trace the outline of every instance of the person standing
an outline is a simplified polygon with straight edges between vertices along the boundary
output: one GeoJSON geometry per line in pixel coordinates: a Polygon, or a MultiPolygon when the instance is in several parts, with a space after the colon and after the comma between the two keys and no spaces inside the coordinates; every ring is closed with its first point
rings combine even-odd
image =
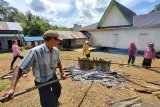
{"type": "MultiPolygon", "coordinates": [[[[11,100],[9,99],[13,98],[16,86],[17,83],[19,79],[23,72],[27,72],[27,71],[31,66],[32,68],[33,74],[35,78],[35,84],[36,86],[53,80],[57,80],[57,76],[55,71],[56,67],[58,67],[62,78],[65,79],[66,79],[66,75],[64,73],[62,69],[62,65],[60,60],[59,51],[57,48],[58,45],[60,41],[58,32],[53,30],[49,30],[44,33],[44,43],[29,50],[28,54],[27,54],[18,66],[15,72],[14,73],[10,90],[4,94],[5,100],[6,101],[11,100]]],[[[51,84],[40,88],[38,89],[40,98],[40,102],[42,107],[57,107],[59,103],[58,100],[61,94],[61,84],[58,82],[51,84]]]]}
{"type": "Polygon", "coordinates": [[[20,54],[22,49],[22,47],[19,47],[18,44],[17,40],[14,40],[12,46],[13,55],[13,59],[10,66],[10,70],[14,69],[13,68],[13,66],[15,62],[17,59],[18,58],[23,59],[24,57],[20,54]]]}
{"type": "Polygon", "coordinates": [[[133,42],[129,45],[129,48],[128,48],[128,55],[129,55],[129,58],[128,58],[128,64],[130,64],[130,61],[132,63],[133,66],[137,52],[137,48],[136,46],[135,43],[133,43],[133,42]],[[132,62],[131,61],[132,61],[132,62]]]}
{"type": "Polygon", "coordinates": [[[156,58],[155,57],[155,53],[154,44],[150,42],[146,44],[148,45],[147,46],[145,50],[144,51],[144,57],[142,65],[142,67],[147,68],[151,68],[152,59],[156,58]]]}
{"type": "Polygon", "coordinates": [[[89,41],[85,40],[87,41],[84,41],[83,48],[83,55],[87,56],[86,57],[86,58],[90,58],[90,54],[89,45],[89,41]]]}

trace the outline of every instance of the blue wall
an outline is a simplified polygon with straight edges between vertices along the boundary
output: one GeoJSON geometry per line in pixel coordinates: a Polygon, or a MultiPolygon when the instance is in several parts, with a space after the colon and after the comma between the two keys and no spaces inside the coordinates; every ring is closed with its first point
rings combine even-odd
{"type": "MultiPolygon", "coordinates": [[[[108,47],[105,48],[105,47],[101,48],[97,48],[94,50],[92,51],[99,52],[105,52],[109,53],[122,54],[126,54],[127,55],[128,53],[128,49],[112,48],[108,47]]],[[[140,55],[144,55],[144,51],[138,51],[137,54],[140,55]]]]}

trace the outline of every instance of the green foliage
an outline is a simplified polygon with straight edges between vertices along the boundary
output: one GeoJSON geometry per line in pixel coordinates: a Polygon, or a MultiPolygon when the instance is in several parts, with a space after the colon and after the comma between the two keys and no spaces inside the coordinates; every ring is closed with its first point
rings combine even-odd
{"type": "Polygon", "coordinates": [[[159,11],[160,11],[160,2],[159,4],[154,7],[154,9],[149,13],[153,13],[159,11]]]}
{"type": "Polygon", "coordinates": [[[25,22],[21,24],[23,28],[24,34],[24,35],[33,36],[42,36],[44,32],[50,29],[55,30],[71,30],[68,28],[63,27],[59,27],[51,25],[50,25],[48,21],[38,16],[36,16],[32,15],[29,11],[26,15],[26,20],[25,22]]]}
{"type": "Polygon", "coordinates": [[[42,21],[44,20],[40,20],[36,18],[31,22],[31,26],[30,24],[28,31],[29,30],[28,34],[30,35],[28,36],[41,36],[45,31],[45,26],[43,26],[44,23],[44,25],[46,24],[42,21]]]}
{"type": "Polygon", "coordinates": [[[64,30],[62,31],[67,30],[72,30],[69,28],[61,27],[50,25],[48,21],[38,16],[33,15],[29,10],[25,15],[17,10],[16,8],[12,7],[10,7],[10,6],[6,1],[2,0],[0,0],[0,14],[2,14],[4,16],[3,21],[13,22],[17,21],[15,22],[20,22],[21,27],[22,25],[24,35],[27,36],[42,36],[45,31],[50,29],[55,30],[64,30]]]}
{"type": "Polygon", "coordinates": [[[0,1],[0,14],[2,14],[4,18],[3,17],[3,21],[8,21],[13,22],[18,21],[19,22],[24,21],[25,17],[23,14],[24,13],[19,12],[16,8],[12,7],[10,7],[9,3],[5,2],[7,1],[1,0],[0,1]]]}
{"type": "Polygon", "coordinates": [[[21,25],[23,29],[23,33],[24,35],[28,35],[28,28],[26,24],[27,23],[21,22],[20,25],[21,25]]]}

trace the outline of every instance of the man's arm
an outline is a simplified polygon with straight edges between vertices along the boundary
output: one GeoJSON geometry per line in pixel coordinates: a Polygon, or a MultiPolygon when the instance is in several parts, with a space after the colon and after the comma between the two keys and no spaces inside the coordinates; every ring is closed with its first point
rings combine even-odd
{"type": "Polygon", "coordinates": [[[65,76],[63,69],[62,71],[62,66],[61,62],[58,62],[57,64],[57,68],[58,67],[61,74],[61,77],[64,79],[66,79],[66,74],[65,76]]]}
{"type": "Polygon", "coordinates": [[[64,73],[62,69],[62,65],[61,62],[58,62],[57,64],[57,68],[58,67],[61,74],[65,74],[64,73]]]}
{"type": "Polygon", "coordinates": [[[19,79],[22,75],[22,71],[19,67],[14,71],[13,78],[11,84],[11,86],[8,92],[6,92],[3,96],[5,97],[4,101],[7,101],[13,98],[14,96],[15,89],[18,81],[19,79]]]}
{"type": "Polygon", "coordinates": [[[18,67],[17,68],[14,72],[12,81],[11,85],[11,89],[14,89],[15,91],[16,85],[19,79],[22,75],[22,69],[18,67]]]}
{"type": "Polygon", "coordinates": [[[153,58],[152,58],[154,61],[155,57],[155,51],[153,51],[153,58]]]}
{"type": "Polygon", "coordinates": [[[21,62],[18,66],[16,70],[14,71],[13,78],[11,83],[11,87],[8,92],[6,92],[3,96],[5,97],[4,101],[7,101],[13,98],[14,96],[15,89],[18,81],[20,77],[21,77],[23,72],[26,71],[32,66],[35,59],[34,55],[34,51],[32,50],[31,49],[21,62]]]}

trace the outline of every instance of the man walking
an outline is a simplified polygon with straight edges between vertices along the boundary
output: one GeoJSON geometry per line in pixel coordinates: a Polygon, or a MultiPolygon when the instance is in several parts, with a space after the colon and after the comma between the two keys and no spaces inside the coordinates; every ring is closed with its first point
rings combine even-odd
{"type": "MultiPolygon", "coordinates": [[[[61,77],[65,79],[66,77],[63,72],[58,49],[56,48],[58,45],[60,41],[59,37],[59,33],[55,31],[51,30],[44,32],[44,44],[37,46],[31,49],[21,62],[14,73],[14,74],[10,90],[6,93],[4,94],[5,100],[6,101],[10,100],[12,98],[15,91],[16,85],[22,73],[25,73],[32,65],[33,76],[34,74],[35,80],[35,84],[36,86],[53,80],[56,80],[57,78],[55,71],[56,67],[58,67],[61,74],[61,77]]],[[[57,107],[58,103],[58,98],[60,97],[61,91],[61,85],[58,81],[57,83],[51,84],[38,89],[40,98],[41,106],[44,107],[57,107]]]]}

